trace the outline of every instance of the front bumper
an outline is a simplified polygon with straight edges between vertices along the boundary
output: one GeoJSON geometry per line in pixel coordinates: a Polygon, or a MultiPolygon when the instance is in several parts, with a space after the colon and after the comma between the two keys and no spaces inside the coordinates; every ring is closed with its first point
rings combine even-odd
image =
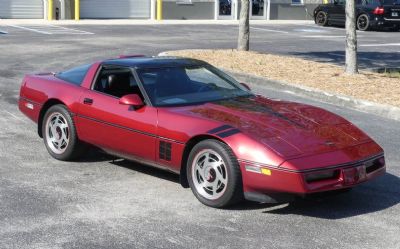
{"type": "Polygon", "coordinates": [[[264,201],[258,200],[260,202],[279,202],[280,197],[287,197],[287,195],[304,195],[321,192],[331,191],[350,188],[377,177],[384,174],[386,170],[385,162],[383,153],[361,160],[344,164],[302,171],[289,170],[279,167],[275,168],[262,166],[254,164],[253,165],[249,162],[240,162],[242,170],[244,190],[246,199],[255,200],[262,195],[270,197],[273,200],[268,200],[268,198],[264,198],[264,201]],[[255,167],[259,167],[263,169],[256,173],[255,167]]]}

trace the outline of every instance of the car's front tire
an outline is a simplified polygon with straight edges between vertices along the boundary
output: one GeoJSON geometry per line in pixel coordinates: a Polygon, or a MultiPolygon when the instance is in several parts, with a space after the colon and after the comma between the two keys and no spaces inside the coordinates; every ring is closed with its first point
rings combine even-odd
{"type": "Polygon", "coordinates": [[[315,23],[320,26],[327,26],[328,24],[328,16],[326,12],[324,11],[318,11],[315,17],[315,23]]]}
{"type": "Polygon", "coordinates": [[[193,193],[200,202],[210,207],[219,208],[226,207],[241,201],[243,198],[242,178],[239,164],[231,149],[225,144],[217,140],[209,139],[200,142],[194,146],[189,155],[187,166],[187,178],[193,193]]]}
{"type": "Polygon", "coordinates": [[[361,31],[366,31],[370,29],[370,20],[367,14],[362,14],[358,16],[357,21],[357,29],[361,31]]]}
{"type": "Polygon", "coordinates": [[[85,151],[86,147],[77,137],[76,128],[71,116],[67,108],[63,105],[59,104],[60,105],[55,105],[49,108],[46,112],[43,119],[42,129],[43,139],[46,147],[50,155],[56,159],[64,161],[68,161],[76,159],[85,151]]]}

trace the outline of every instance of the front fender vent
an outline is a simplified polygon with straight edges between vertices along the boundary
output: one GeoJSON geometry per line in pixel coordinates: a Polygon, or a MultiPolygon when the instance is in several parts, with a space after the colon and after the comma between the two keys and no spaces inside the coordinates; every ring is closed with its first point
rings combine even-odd
{"type": "Polygon", "coordinates": [[[160,141],[159,148],[159,158],[167,161],[171,161],[171,143],[166,142],[164,141],[160,141]]]}

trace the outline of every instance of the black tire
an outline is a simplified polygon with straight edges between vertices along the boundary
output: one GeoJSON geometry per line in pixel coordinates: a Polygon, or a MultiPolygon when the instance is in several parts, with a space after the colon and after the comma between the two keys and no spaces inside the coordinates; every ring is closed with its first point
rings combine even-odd
{"type": "Polygon", "coordinates": [[[361,31],[366,31],[370,29],[370,21],[368,15],[364,14],[362,14],[358,16],[356,26],[357,24],[357,29],[361,31]]]}
{"type": "Polygon", "coordinates": [[[328,16],[326,12],[324,11],[318,11],[316,15],[315,16],[315,23],[320,26],[327,26],[328,24],[328,16]]]}
{"type": "Polygon", "coordinates": [[[59,104],[51,107],[47,110],[42,121],[42,129],[43,139],[47,150],[52,157],[59,160],[65,161],[69,161],[74,160],[80,157],[87,149],[87,145],[80,141],[77,136],[76,128],[70,113],[64,105],[59,104]],[[60,142],[52,141],[52,138],[56,138],[59,137],[61,141],[63,136],[67,138],[60,142]],[[67,125],[67,128],[60,128],[60,125],[67,125]],[[54,130],[51,128],[52,126],[54,130]],[[55,121],[53,120],[58,119],[55,121]],[[66,142],[64,141],[69,140],[66,142]]]}
{"type": "Polygon", "coordinates": [[[194,146],[189,155],[187,163],[187,178],[193,193],[200,202],[208,206],[216,208],[221,208],[229,206],[239,202],[243,200],[243,195],[242,178],[239,164],[235,156],[229,146],[219,141],[211,139],[208,139],[200,142],[194,146]],[[205,166],[206,159],[203,159],[203,173],[204,179],[200,176],[198,172],[200,168],[194,165],[201,165],[196,163],[202,158],[201,156],[210,152],[207,158],[207,162],[219,164],[218,169],[217,169],[212,166],[205,166]],[[200,183],[202,179],[204,184],[214,184],[220,187],[202,187],[200,183]],[[213,153],[218,155],[222,161],[214,160],[216,157],[211,155],[213,153]],[[224,180],[226,184],[219,180],[218,176],[225,176],[224,180]],[[214,198],[207,198],[210,192],[215,193],[214,198]],[[213,177],[213,170],[214,172],[214,180],[213,177]],[[220,174],[216,173],[218,170],[220,174]],[[213,189],[212,192],[208,190],[213,189]],[[205,172],[209,169],[207,173],[205,172]]]}

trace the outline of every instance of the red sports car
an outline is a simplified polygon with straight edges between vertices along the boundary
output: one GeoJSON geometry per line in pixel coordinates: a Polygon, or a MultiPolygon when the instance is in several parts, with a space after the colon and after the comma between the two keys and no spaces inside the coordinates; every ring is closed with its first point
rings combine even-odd
{"type": "Polygon", "coordinates": [[[271,99],[253,94],[245,84],[241,84],[220,70],[202,61],[192,59],[171,57],[124,57],[82,66],[58,73],[46,73],[27,75],[23,80],[20,92],[19,107],[22,112],[38,124],[38,132],[51,156],[60,160],[73,160],[84,154],[89,144],[114,155],[171,171],[179,174],[182,186],[191,188],[194,194],[202,204],[214,207],[224,207],[245,199],[262,202],[280,202],[292,196],[302,196],[311,193],[348,189],[385,173],[385,162],[383,149],[363,132],[348,121],[323,109],[303,104],[271,99]]]}

